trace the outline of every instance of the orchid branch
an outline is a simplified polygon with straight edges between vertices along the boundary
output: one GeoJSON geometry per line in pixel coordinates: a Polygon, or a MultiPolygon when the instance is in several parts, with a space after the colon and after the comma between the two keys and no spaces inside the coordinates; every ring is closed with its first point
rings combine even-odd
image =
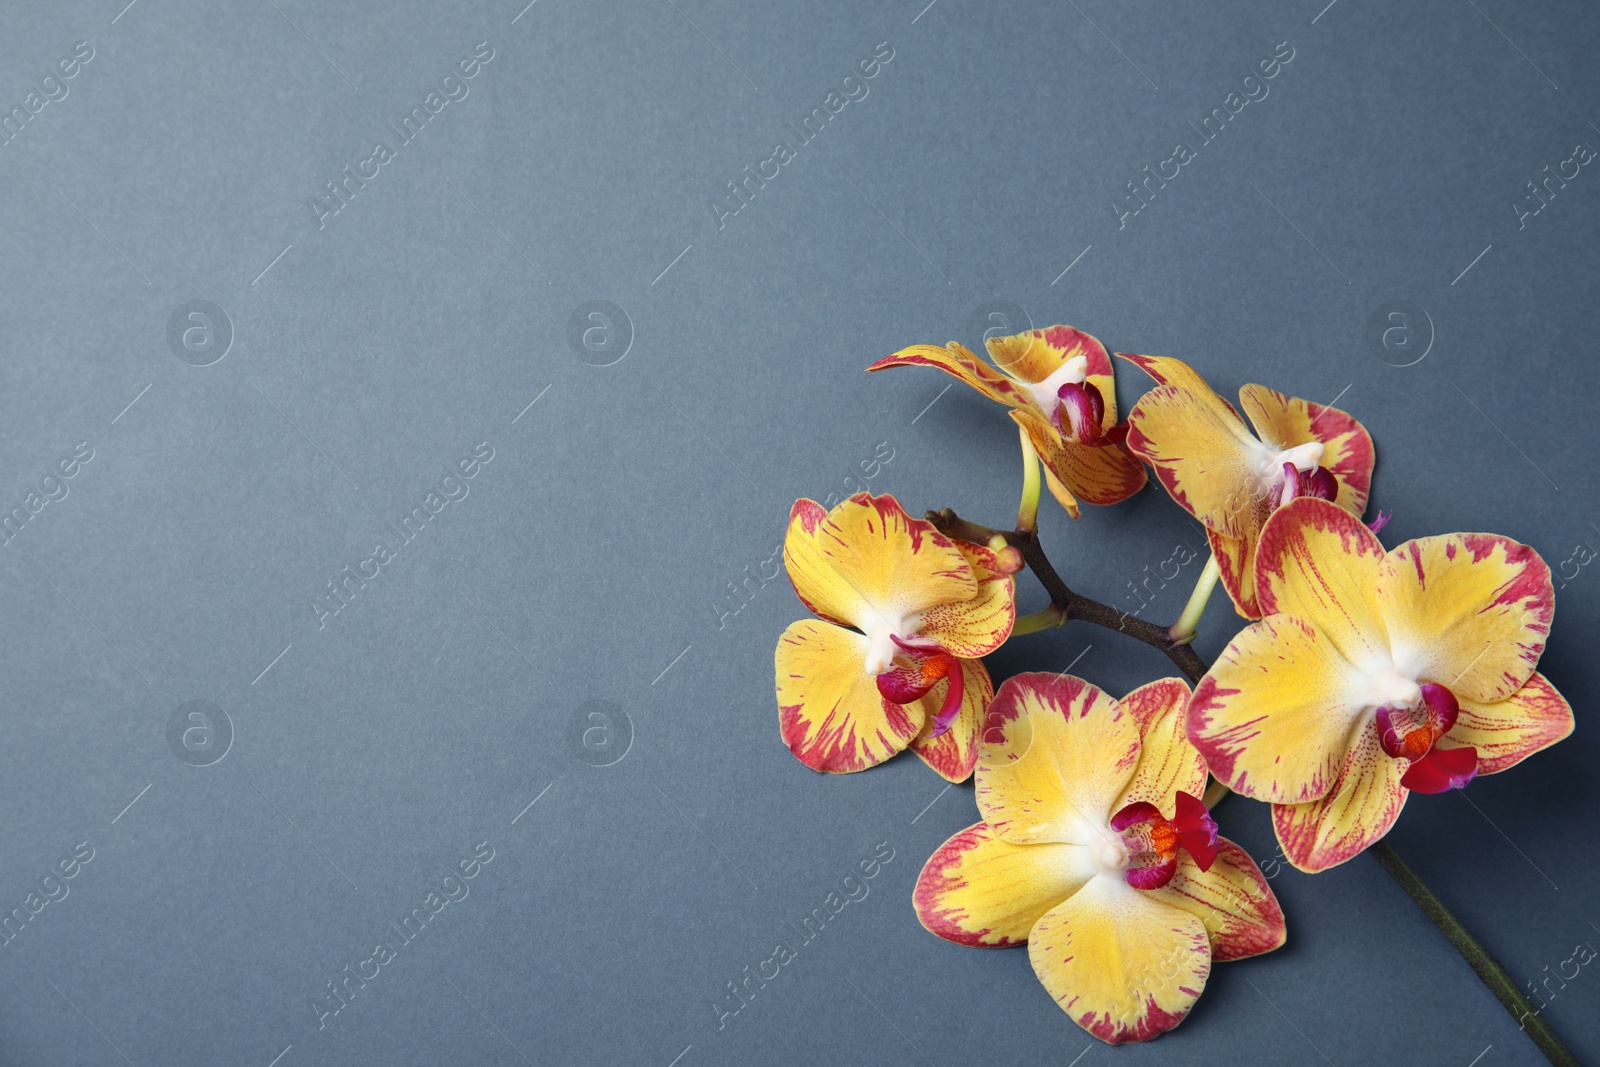
{"type": "Polygon", "coordinates": [[[1139,618],[1071,590],[1061,578],[1046,555],[1036,533],[1022,530],[1004,531],[991,529],[962,519],[951,509],[926,513],[926,519],[947,536],[970,543],[985,544],[997,536],[1018,549],[1027,565],[1050,595],[1053,608],[1062,612],[1061,626],[1070,621],[1083,621],[1124,633],[1164,652],[1191,682],[1198,682],[1209,667],[1186,641],[1175,641],[1169,628],[1139,618]]]}

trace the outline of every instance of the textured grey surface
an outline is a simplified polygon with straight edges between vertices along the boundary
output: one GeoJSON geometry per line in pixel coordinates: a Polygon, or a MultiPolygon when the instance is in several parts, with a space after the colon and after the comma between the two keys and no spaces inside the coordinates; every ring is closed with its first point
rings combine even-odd
{"type": "MultiPolygon", "coordinates": [[[[1544,669],[1578,709],[1577,734],[1514,772],[1410,804],[1392,838],[1519,980],[1547,981],[1581,942],[1598,943],[1593,653],[1600,576],[1574,546],[1596,544],[1593,310],[1600,172],[1584,165],[1537,215],[1518,216],[1527,183],[1600,139],[1600,26],[1591,5],[1493,0],[1007,4],[952,0],[762,6],[709,0],[376,5],[76,0],[7,6],[0,35],[0,106],[37,109],[0,149],[0,506],[40,509],[1,551],[0,906],[25,908],[58,862],[76,873],[0,952],[0,1061],[10,1064],[715,1063],[1534,1063],[1538,1054],[1374,862],[1274,878],[1291,930],[1285,951],[1218,969],[1192,1018],[1154,1045],[1112,1052],[1056,1009],[1019,953],[961,950],[921,931],[908,900],[921,861],[975,815],[970,785],[949,789],[911,756],[844,779],[808,772],[778,742],[770,669],[776,635],[805,611],[773,568],[789,502],[862,488],[999,523],[1015,508],[1015,433],[998,408],[932,372],[863,376],[864,365],[910,342],[976,341],[991,305],[1090,330],[1116,349],[1185,355],[1227,392],[1250,380],[1352,410],[1378,441],[1375,505],[1396,512],[1384,539],[1480,528],[1525,539],[1567,576],[1544,669]],[[873,880],[735,1016],[716,1007],[862,859],[893,849],[873,880]],[[457,895],[324,1025],[312,1004],[432,893],[457,895]],[[1284,42],[1294,55],[1209,144],[1193,129],[1284,42]],[[1111,206],[1182,141],[1196,156],[1134,216],[1111,206]],[[734,215],[727,187],[782,142],[795,153],[734,215]],[[1396,300],[1412,304],[1405,349],[1369,344],[1369,321],[1396,300]],[[844,106],[807,145],[790,128],[837,91],[844,106]],[[328,587],[348,567],[374,574],[335,614],[328,587]],[[867,82],[843,80],[877,49],[893,55],[867,82]],[[391,129],[416,105],[427,118],[409,144],[391,129]],[[570,321],[591,300],[624,309],[606,319],[570,321]],[[345,199],[311,206],[350,167],[345,199]],[[408,542],[396,528],[419,507],[428,521],[408,542]]],[[[1070,581],[1115,603],[1197,532],[1158,490],[1120,507],[1046,519],[1047,539],[1070,581]]],[[[1117,694],[1168,670],[1164,658],[1105,632],[1069,630],[1020,640],[994,659],[995,674],[1066,665],[1117,694]]],[[[1600,976],[1590,966],[1554,991],[1547,1014],[1586,1059],[1600,1059],[1600,976]]],[[[1220,818],[1265,863],[1275,852],[1263,807],[1234,799],[1220,818]]],[[[1199,645],[1213,656],[1238,624],[1218,594],[1199,645]]],[[[1165,618],[1181,605],[1187,572],[1146,613],[1165,618]]]]}

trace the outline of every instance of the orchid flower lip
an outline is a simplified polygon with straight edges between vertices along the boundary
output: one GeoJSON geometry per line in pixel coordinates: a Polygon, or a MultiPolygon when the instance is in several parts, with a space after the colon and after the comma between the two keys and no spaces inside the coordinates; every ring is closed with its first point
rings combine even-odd
{"type": "Polygon", "coordinates": [[[1079,355],[1068,359],[1055,371],[1041,382],[1028,384],[1038,406],[1047,413],[1052,413],[1057,407],[1059,390],[1062,385],[1070,383],[1083,383],[1087,378],[1087,356],[1079,355]]]}

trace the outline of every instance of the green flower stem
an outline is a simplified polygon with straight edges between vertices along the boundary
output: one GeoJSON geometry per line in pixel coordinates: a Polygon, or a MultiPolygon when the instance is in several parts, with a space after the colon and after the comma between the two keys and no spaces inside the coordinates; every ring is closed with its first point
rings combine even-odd
{"type": "Polygon", "coordinates": [[[1031,614],[1020,616],[1016,619],[1012,629],[1012,636],[1038,632],[1059,627],[1066,621],[1066,614],[1052,603],[1047,607],[1031,614]]]}
{"type": "Polygon", "coordinates": [[[1380,840],[1368,850],[1389,875],[1401,886],[1472,968],[1550,1062],[1558,1067],[1577,1067],[1580,1062],[1554,1032],[1506,971],[1454,915],[1390,844],[1380,840]]]}
{"type": "Polygon", "coordinates": [[[1195,638],[1200,621],[1220,574],[1220,568],[1214,551],[1209,557],[1188,601],[1178,620],[1174,623],[1169,632],[1172,640],[1177,643],[1188,644],[1195,638]]]}
{"type": "Polygon", "coordinates": [[[1027,432],[1019,427],[1023,464],[1023,489],[1018,511],[1017,530],[1032,533],[1037,530],[1037,517],[1041,491],[1040,464],[1036,450],[1027,432]]]}
{"type": "MultiPolygon", "coordinates": [[[[1052,608],[1061,611],[1061,622],[1081,620],[1125,633],[1164,651],[1192,682],[1199,682],[1209,667],[1188,643],[1175,641],[1172,630],[1133,617],[1070,590],[1057,574],[1032,531],[997,531],[960,519],[952,510],[947,509],[925,515],[941,532],[956,539],[984,545],[997,535],[1019,549],[1026,563],[1052,597],[1052,608]]],[[[1551,1063],[1560,1067],[1580,1064],[1507,973],[1390,844],[1380,841],[1368,850],[1438,928],[1551,1063]]],[[[1204,799],[1208,808],[1228,794],[1219,782],[1209,785],[1204,799]]],[[[1209,579],[1202,573],[1191,608],[1203,585],[1208,596],[1215,579],[1214,572],[1209,579]]],[[[1214,556],[1206,572],[1215,571],[1214,556]]],[[[1191,615],[1187,608],[1179,624],[1191,615]]],[[[1024,618],[1039,618],[1043,612],[1024,618]]]]}

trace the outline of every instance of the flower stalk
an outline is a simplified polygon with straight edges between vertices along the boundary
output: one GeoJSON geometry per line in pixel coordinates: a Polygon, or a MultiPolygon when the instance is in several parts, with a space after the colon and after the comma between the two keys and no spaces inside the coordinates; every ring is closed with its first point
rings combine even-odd
{"type": "Polygon", "coordinates": [[[1035,533],[1037,529],[1037,518],[1041,489],[1040,464],[1036,449],[1026,431],[1019,429],[1022,450],[1023,472],[1023,486],[1016,527],[1019,532],[1035,533]]]}
{"type": "Polygon", "coordinates": [[[1026,564],[1050,595],[1052,607],[1062,612],[1061,626],[1070,621],[1083,621],[1121,632],[1163,651],[1191,682],[1197,682],[1206,673],[1207,665],[1189,645],[1172,639],[1169,627],[1147,621],[1071,590],[1050,563],[1036,534],[1031,531],[998,531],[962,519],[951,509],[926,513],[926,519],[947,536],[974,544],[984,544],[997,535],[1020,551],[1026,564]]]}
{"type": "Polygon", "coordinates": [[[1580,1061],[1555,1033],[1501,965],[1467,929],[1391,845],[1382,841],[1370,846],[1369,852],[1421,909],[1473,969],[1484,984],[1513,1016],[1550,1063],[1559,1067],[1577,1067],[1580,1061]]]}
{"type": "Polygon", "coordinates": [[[1211,553],[1188,601],[1179,618],[1169,630],[1171,640],[1177,644],[1190,644],[1197,634],[1199,623],[1220,575],[1220,569],[1216,555],[1211,553]]]}

